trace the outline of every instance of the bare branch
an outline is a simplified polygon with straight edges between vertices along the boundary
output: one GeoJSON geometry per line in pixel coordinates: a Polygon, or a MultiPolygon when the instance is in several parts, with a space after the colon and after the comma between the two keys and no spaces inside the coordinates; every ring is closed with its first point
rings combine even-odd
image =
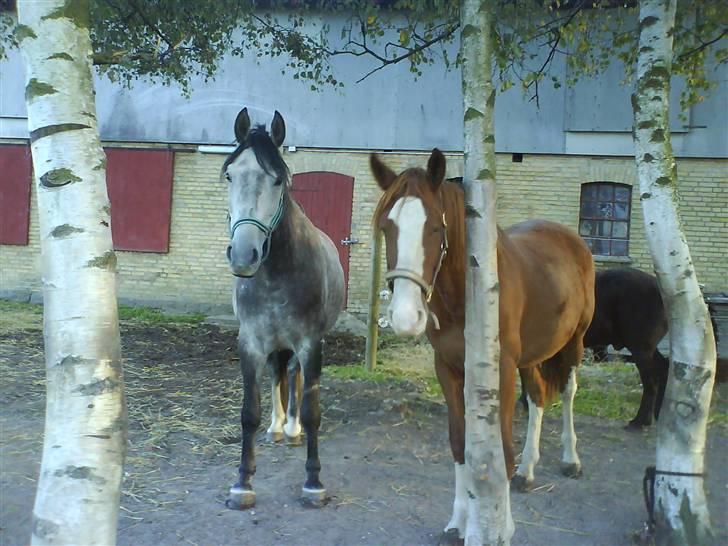
{"type": "MultiPolygon", "coordinates": [[[[682,61],[693,55],[702,51],[706,49],[716,42],[720,41],[723,37],[728,36],[728,27],[727,29],[723,29],[721,33],[713,39],[706,42],[697,37],[701,44],[698,46],[679,55],[677,60],[682,61]]],[[[723,59],[721,62],[726,61],[723,59]]]]}

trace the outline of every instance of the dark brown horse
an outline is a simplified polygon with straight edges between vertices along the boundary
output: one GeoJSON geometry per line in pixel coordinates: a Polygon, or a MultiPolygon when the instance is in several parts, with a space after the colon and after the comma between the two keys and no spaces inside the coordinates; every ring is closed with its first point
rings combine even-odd
{"type": "Polygon", "coordinates": [[[617,350],[627,348],[632,355],[630,359],[637,365],[643,388],[643,393],[637,414],[628,424],[627,429],[638,429],[652,425],[653,417],[658,418],[666,385],[669,365],[668,359],[657,349],[658,343],[668,332],[668,318],[655,276],[633,268],[615,268],[597,272],[595,283],[595,311],[593,320],[585,335],[585,346],[596,351],[610,344],[617,350]]]}
{"type": "MultiPolygon", "coordinates": [[[[594,305],[594,265],[589,249],[576,233],[556,223],[545,221],[528,221],[499,232],[497,245],[500,307],[499,325],[501,346],[500,365],[501,430],[508,475],[513,476],[515,468],[512,435],[512,420],[516,395],[516,370],[524,369],[530,406],[528,435],[521,463],[515,473],[514,484],[524,489],[533,484],[533,469],[539,457],[539,437],[544,404],[551,395],[562,392],[564,421],[562,467],[565,475],[576,476],[581,472],[573,426],[572,405],[576,387],[575,369],[582,359],[583,336],[591,321],[594,305]],[[544,363],[542,372],[535,369],[539,363],[544,363]]],[[[456,529],[462,537],[466,515],[466,493],[463,480],[464,462],[464,416],[465,222],[464,193],[461,184],[444,180],[446,158],[435,148],[429,159],[427,169],[410,168],[397,175],[375,155],[371,156],[370,165],[375,178],[384,192],[374,214],[374,228],[384,231],[388,272],[386,276],[393,294],[389,309],[390,322],[398,335],[418,335],[425,332],[435,351],[435,368],[448,406],[450,443],[455,463],[456,490],[452,517],[445,530],[456,529]]]]}

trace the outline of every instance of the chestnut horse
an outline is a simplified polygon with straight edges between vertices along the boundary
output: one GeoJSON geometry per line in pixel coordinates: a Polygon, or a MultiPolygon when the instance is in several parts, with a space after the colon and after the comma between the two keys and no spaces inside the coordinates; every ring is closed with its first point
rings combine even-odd
{"type": "MultiPolygon", "coordinates": [[[[532,485],[534,467],[539,458],[539,439],[544,403],[558,391],[563,399],[562,472],[575,478],[581,471],[573,425],[572,405],[576,387],[575,369],[582,359],[584,334],[592,318],[594,307],[594,267],[591,253],[583,241],[574,231],[550,221],[528,221],[498,232],[497,248],[500,303],[500,411],[504,453],[508,474],[514,486],[525,489],[532,485]],[[530,409],[528,434],[521,463],[515,471],[512,434],[517,369],[521,369],[526,385],[530,409]]],[[[416,336],[425,332],[434,350],[435,369],[448,406],[450,444],[455,463],[455,498],[452,517],[444,531],[456,530],[462,539],[466,517],[466,494],[463,477],[465,428],[464,415],[465,230],[464,192],[461,185],[451,180],[444,181],[446,162],[442,153],[434,148],[426,169],[410,168],[397,175],[374,154],[369,158],[373,175],[384,192],[376,208],[373,221],[374,228],[383,231],[386,243],[387,277],[393,294],[388,313],[391,324],[396,334],[416,336]]]]}

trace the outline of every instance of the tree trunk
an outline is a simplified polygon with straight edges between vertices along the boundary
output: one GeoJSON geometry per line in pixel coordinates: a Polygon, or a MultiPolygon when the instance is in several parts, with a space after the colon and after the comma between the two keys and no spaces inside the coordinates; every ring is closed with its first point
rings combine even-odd
{"type": "Polygon", "coordinates": [[[38,204],[43,276],[45,355],[47,375],[47,397],[43,455],[33,515],[31,544],[115,544],[122,468],[126,440],[126,413],[124,403],[116,293],[116,262],[110,230],[110,209],[105,182],[105,156],[98,137],[91,66],[88,0],[19,0],[18,5],[19,24],[18,31],[27,71],[26,99],[38,204]]]}
{"type": "Polygon", "coordinates": [[[656,538],[659,545],[707,544],[710,540],[711,530],[703,483],[704,459],[707,422],[715,370],[716,348],[708,311],[702,296],[678,213],[677,170],[671,147],[668,108],[676,0],[640,0],[640,33],[636,91],[633,97],[635,155],[648,242],[656,273],[669,316],[669,329],[671,352],[669,378],[658,425],[655,495],[656,538]]]}
{"type": "Polygon", "coordinates": [[[467,243],[465,353],[465,469],[468,498],[467,522],[465,536],[466,545],[509,545],[514,529],[510,509],[509,484],[504,460],[500,427],[499,388],[499,297],[496,244],[497,240],[495,176],[495,154],[493,124],[495,93],[492,83],[492,30],[494,21],[492,3],[478,0],[463,0],[461,7],[461,44],[464,132],[464,177],[466,200],[466,239],[467,243]]]}

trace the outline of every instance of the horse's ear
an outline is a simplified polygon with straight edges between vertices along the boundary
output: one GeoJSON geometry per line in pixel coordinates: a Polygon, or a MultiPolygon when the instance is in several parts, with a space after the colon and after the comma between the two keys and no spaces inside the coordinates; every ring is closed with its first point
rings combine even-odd
{"type": "Polygon", "coordinates": [[[446,161],[445,157],[439,149],[434,148],[427,164],[427,171],[431,182],[436,190],[444,180],[446,169],[446,161]]]}
{"type": "Polygon", "coordinates": [[[280,113],[276,109],[274,116],[271,126],[271,138],[276,147],[281,146],[285,138],[286,129],[285,128],[285,124],[283,118],[280,113]]]}
{"type": "Polygon", "coordinates": [[[245,140],[248,134],[251,125],[249,115],[248,115],[247,107],[241,110],[237,116],[235,121],[234,128],[235,136],[238,143],[242,144],[245,140]]]}
{"type": "Polygon", "coordinates": [[[375,178],[381,189],[386,191],[393,183],[397,176],[393,171],[380,160],[377,154],[372,153],[370,156],[370,168],[375,178]]]}

